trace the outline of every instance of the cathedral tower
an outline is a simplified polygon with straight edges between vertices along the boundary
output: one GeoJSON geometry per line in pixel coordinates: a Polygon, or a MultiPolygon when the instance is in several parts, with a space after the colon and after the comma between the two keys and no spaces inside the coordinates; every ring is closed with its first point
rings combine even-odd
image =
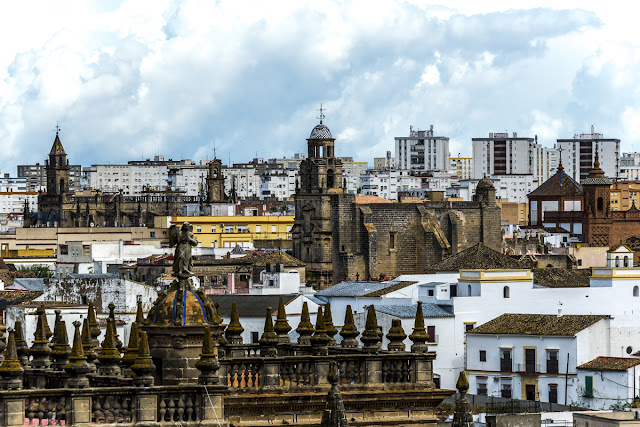
{"type": "Polygon", "coordinates": [[[584,215],[585,227],[583,240],[593,246],[610,246],[611,242],[609,241],[611,222],[610,189],[612,182],[607,178],[600,166],[598,152],[596,151],[593,167],[590,171],[586,179],[582,181],[584,193],[584,215]]]}
{"type": "Polygon", "coordinates": [[[224,176],[222,172],[222,164],[220,160],[216,158],[208,163],[209,171],[209,175],[207,179],[207,203],[219,203],[225,201],[224,184],[224,176]]]}
{"type": "Polygon", "coordinates": [[[49,154],[49,158],[46,163],[47,189],[47,194],[58,196],[66,194],[69,190],[70,168],[66,153],[61,143],[59,136],[59,131],[56,131],[56,136],[51,150],[49,154]]]}

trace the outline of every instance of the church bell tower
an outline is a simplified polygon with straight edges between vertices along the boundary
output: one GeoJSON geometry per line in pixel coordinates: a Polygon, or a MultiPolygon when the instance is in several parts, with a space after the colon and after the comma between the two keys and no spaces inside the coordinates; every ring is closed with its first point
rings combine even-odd
{"type": "Polygon", "coordinates": [[[70,168],[66,153],[59,138],[59,128],[56,131],[56,136],[45,167],[47,180],[47,194],[57,196],[63,195],[69,192],[70,168]]]}

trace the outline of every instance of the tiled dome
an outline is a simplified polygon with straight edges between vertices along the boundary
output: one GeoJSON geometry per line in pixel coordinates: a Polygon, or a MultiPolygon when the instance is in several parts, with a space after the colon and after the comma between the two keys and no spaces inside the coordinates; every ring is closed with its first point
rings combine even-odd
{"type": "Polygon", "coordinates": [[[193,290],[174,290],[169,292],[157,305],[153,318],[148,319],[148,324],[156,326],[198,326],[210,324],[214,324],[209,302],[202,300],[193,290]],[[182,299],[184,302],[182,308],[182,320],[180,323],[177,314],[178,300],[179,292],[182,292],[182,299]]]}
{"type": "Polygon", "coordinates": [[[317,125],[316,125],[311,132],[309,139],[332,139],[332,135],[328,127],[321,123],[317,125]]]}

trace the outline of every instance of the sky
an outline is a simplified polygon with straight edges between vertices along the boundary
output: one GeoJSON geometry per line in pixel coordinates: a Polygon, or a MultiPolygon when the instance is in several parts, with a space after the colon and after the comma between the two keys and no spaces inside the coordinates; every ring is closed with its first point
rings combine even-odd
{"type": "Polygon", "coordinates": [[[288,157],[306,150],[306,139],[318,120],[318,108],[323,105],[326,124],[336,139],[336,154],[371,163],[394,149],[394,137],[407,136],[410,128],[427,129],[433,124],[435,134],[450,137],[450,155],[471,155],[471,137],[487,137],[489,132],[517,132],[519,136],[537,136],[540,143],[552,147],[556,139],[589,132],[592,125],[606,137],[622,139],[622,151],[640,150],[640,36],[635,3],[614,1],[450,1],[438,3],[414,0],[356,1],[279,1],[65,0],[4,2],[0,20],[0,171],[15,176],[17,164],[44,163],[53,142],[57,124],[70,164],[122,163],[160,155],[174,159],[209,160],[216,154],[225,162],[247,162],[254,158],[288,157]]]}

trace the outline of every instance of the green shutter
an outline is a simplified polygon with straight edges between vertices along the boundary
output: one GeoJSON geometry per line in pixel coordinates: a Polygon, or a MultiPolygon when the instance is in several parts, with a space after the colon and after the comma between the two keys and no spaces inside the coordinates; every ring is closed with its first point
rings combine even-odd
{"type": "Polygon", "coordinates": [[[584,393],[585,397],[593,397],[593,377],[591,376],[585,376],[585,391],[584,393]]]}

